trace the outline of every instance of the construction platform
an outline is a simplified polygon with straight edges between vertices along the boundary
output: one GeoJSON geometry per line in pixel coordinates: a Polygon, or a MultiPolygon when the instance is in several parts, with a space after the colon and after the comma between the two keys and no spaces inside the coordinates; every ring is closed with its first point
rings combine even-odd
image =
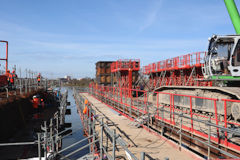
{"type": "MultiPolygon", "coordinates": [[[[204,159],[199,156],[195,154],[184,148],[180,150],[178,145],[169,139],[156,134],[147,129],[143,127],[139,127],[137,123],[135,123],[132,119],[125,116],[121,114],[109,106],[101,102],[92,96],[87,93],[79,93],[79,96],[89,100],[88,101],[92,104],[92,109],[96,111],[97,119],[104,119],[103,123],[108,125],[112,130],[116,129],[116,134],[119,134],[121,138],[127,142],[128,149],[137,157],[141,157],[141,152],[145,152],[148,155],[154,159],[179,159],[177,160],[186,159],[204,159]]],[[[122,156],[127,158],[126,150],[125,151],[119,147],[118,151],[116,152],[116,156],[122,156]]],[[[96,132],[100,132],[101,128],[100,123],[96,123],[95,128],[96,126],[96,132]]],[[[103,143],[105,143],[107,137],[103,138],[103,143]]],[[[108,150],[109,154],[113,151],[112,150],[108,150]]],[[[112,148],[112,146],[109,147],[112,148]]]]}

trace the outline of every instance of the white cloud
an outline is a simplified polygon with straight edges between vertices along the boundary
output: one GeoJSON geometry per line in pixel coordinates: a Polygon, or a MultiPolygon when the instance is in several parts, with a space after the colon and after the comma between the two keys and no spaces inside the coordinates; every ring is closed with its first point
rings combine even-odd
{"type": "Polygon", "coordinates": [[[160,4],[162,4],[162,0],[156,0],[155,3],[153,3],[151,8],[149,12],[148,10],[147,17],[144,21],[144,23],[141,27],[140,25],[139,31],[141,32],[143,31],[152,25],[153,25],[157,18],[158,13],[162,5],[160,4]]]}

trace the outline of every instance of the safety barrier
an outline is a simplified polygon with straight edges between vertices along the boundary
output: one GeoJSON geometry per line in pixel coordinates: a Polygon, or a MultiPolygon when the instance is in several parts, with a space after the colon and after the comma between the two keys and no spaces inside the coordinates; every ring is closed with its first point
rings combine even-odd
{"type": "Polygon", "coordinates": [[[206,53],[207,52],[197,52],[195,53],[188,54],[186,55],[180,56],[165,60],[154,63],[148,65],[143,67],[143,72],[144,74],[148,74],[156,72],[160,72],[164,71],[182,69],[188,68],[195,67],[193,66],[199,67],[203,65],[203,59],[206,53]]]}
{"type": "Polygon", "coordinates": [[[57,156],[62,143],[62,138],[68,136],[73,133],[71,133],[66,135],[61,135],[67,130],[59,131],[61,132],[58,131],[64,128],[65,120],[65,113],[67,105],[67,100],[68,92],[66,92],[59,97],[61,97],[59,101],[60,103],[59,109],[49,121],[44,121],[42,125],[41,126],[41,132],[36,133],[38,138],[36,141],[30,142],[24,142],[4,143],[0,143],[0,147],[13,146],[34,145],[38,145],[38,158],[41,160],[41,158],[47,159],[51,159],[57,156]],[[42,148],[44,154],[42,158],[42,148]]]}
{"type": "Polygon", "coordinates": [[[14,85],[10,86],[8,86],[1,88],[1,89],[5,91],[6,95],[6,98],[8,98],[12,95],[16,96],[19,95],[27,94],[33,91],[37,91],[39,89],[43,89],[47,90],[50,86],[54,87],[53,86],[50,82],[53,82],[46,79],[42,80],[39,84],[36,79],[30,78],[17,78],[19,79],[15,79],[15,81],[14,85]],[[14,94],[9,94],[12,93],[14,94]]]}
{"type": "MultiPolygon", "coordinates": [[[[230,114],[227,107],[230,102],[240,103],[240,101],[193,96],[189,95],[183,95],[171,93],[155,92],[155,96],[146,91],[138,90],[132,90],[129,92],[129,89],[103,86],[95,86],[91,85],[89,88],[89,93],[103,102],[106,103],[122,112],[130,117],[137,118],[145,116],[148,122],[151,118],[156,124],[160,122],[160,126],[162,129],[167,128],[178,135],[179,135],[178,139],[181,148],[182,144],[182,136],[196,141],[202,145],[207,146],[208,153],[208,157],[212,156],[216,156],[216,154],[213,150],[218,152],[227,157],[239,158],[240,145],[231,139],[237,138],[240,133],[238,129],[240,125],[239,123],[228,120],[230,114]],[[149,96],[157,98],[153,101],[149,99],[149,96]],[[231,153],[225,152],[226,147],[231,153]],[[196,112],[202,108],[203,112],[196,112]],[[208,116],[203,114],[202,113],[208,114],[208,116]],[[131,93],[129,97],[128,93],[131,93]],[[208,109],[210,113],[207,112],[208,109]]],[[[149,126],[149,123],[142,123],[144,124],[149,126]]]]}
{"type": "Polygon", "coordinates": [[[124,70],[127,71],[130,69],[133,71],[139,71],[140,69],[140,61],[141,60],[137,59],[123,60],[119,59],[121,60],[117,60],[117,61],[112,63],[111,66],[111,72],[124,71],[124,70]]]}
{"type": "MultiPolygon", "coordinates": [[[[102,159],[107,158],[110,160],[114,160],[121,157],[116,155],[116,151],[118,150],[117,145],[123,148],[126,153],[134,160],[138,160],[138,158],[129,150],[125,141],[117,134],[115,129],[110,129],[108,125],[104,123],[104,118],[99,119],[97,113],[96,115],[96,110],[93,109],[93,104],[90,102],[87,103],[88,110],[86,114],[83,113],[86,104],[85,103],[86,98],[82,96],[79,93],[83,91],[81,90],[74,89],[74,95],[76,102],[78,110],[78,112],[81,118],[85,134],[89,137],[91,137],[89,140],[89,145],[91,153],[91,154],[96,155],[95,158],[97,158],[102,159]],[[96,122],[97,122],[101,125],[100,133],[96,132],[95,126],[96,122]],[[112,143],[112,154],[108,153],[110,152],[109,148],[110,146],[109,142],[112,143]],[[102,140],[106,139],[105,142],[102,140]]],[[[151,159],[151,157],[143,152],[142,152],[140,160],[145,160],[145,157],[151,159]]]]}
{"type": "MultiPolygon", "coordinates": [[[[183,95],[171,93],[157,92],[157,113],[154,118],[161,120],[170,124],[174,125],[174,127],[180,128],[186,131],[199,136],[206,140],[208,139],[208,146],[211,142],[215,142],[215,144],[221,145],[227,148],[231,148],[237,152],[240,152],[240,146],[235,144],[231,139],[232,137],[228,136],[228,134],[240,134],[240,132],[236,128],[239,128],[240,124],[232,122],[227,120],[229,114],[227,108],[226,102],[232,101],[230,100],[219,100],[215,98],[197,97],[198,96],[183,95]],[[202,109],[203,112],[206,112],[208,110],[214,115],[210,116],[207,116],[196,113],[196,109],[202,109]],[[185,123],[181,124],[176,122],[177,116],[181,116],[181,118],[185,119],[185,123]],[[235,128],[228,128],[230,124],[237,126],[235,128]],[[179,102],[179,97],[181,97],[185,104],[179,102]],[[158,97],[162,96],[166,99],[164,100],[158,97]],[[165,112],[167,112],[168,116],[164,115],[165,112]],[[204,111],[204,106],[208,107],[204,111]],[[224,119],[220,118],[223,114],[224,119]],[[189,108],[183,108],[189,105],[189,108]],[[201,107],[198,103],[202,103],[201,107]],[[166,103],[167,100],[170,103],[166,103]],[[176,108],[177,105],[180,108],[176,108]],[[161,103],[158,102],[161,100],[161,103]]],[[[226,153],[225,155],[231,156],[226,153]]]]}

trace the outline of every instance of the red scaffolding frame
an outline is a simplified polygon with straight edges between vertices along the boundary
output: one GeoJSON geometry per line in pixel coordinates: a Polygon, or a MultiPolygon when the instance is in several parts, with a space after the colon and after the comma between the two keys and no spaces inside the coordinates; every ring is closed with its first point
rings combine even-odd
{"type": "Polygon", "coordinates": [[[8,67],[8,41],[6,41],[0,40],[0,43],[5,43],[6,45],[6,54],[5,58],[0,58],[1,61],[5,61],[5,75],[7,73],[8,67]]]}
{"type": "Polygon", "coordinates": [[[111,65],[111,69],[112,77],[114,77],[116,85],[120,88],[126,88],[132,89],[133,80],[133,76],[135,77],[134,81],[136,81],[136,77],[140,68],[140,60],[138,59],[121,59],[114,62],[111,65]],[[134,73],[135,75],[132,74],[134,73]]]}
{"type": "Polygon", "coordinates": [[[6,52],[5,57],[1,55],[3,54],[0,53],[1,58],[0,56],[0,61],[4,61],[5,63],[5,73],[1,75],[0,76],[0,87],[6,87],[8,84],[7,77],[8,79],[8,73],[7,75],[8,67],[8,41],[6,41],[0,40],[0,43],[5,43],[6,47],[6,52]]]}
{"type": "MultiPolygon", "coordinates": [[[[197,117],[205,121],[211,120],[216,126],[223,127],[227,129],[228,125],[232,124],[236,126],[240,126],[240,123],[238,122],[229,121],[227,118],[228,112],[227,107],[228,103],[234,102],[236,103],[240,103],[240,100],[224,99],[220,99],[204,97],[171,93],[161,92],[155,92],[157,99],[155,105],[156,109],[154,109],[154,117],[159,120],[174,126],[179,127],[179,123],[176,123],[175,113],[179,112],[189,115],[188,122],[184,122],[187,124],[182,124],[182,129],[188,132],[193,134],[193,135],[201,137],[207,140],[209,138],[214,143],[235,151],[240,151],[240,146],[234,143],[229,139],[228,140],[228,135],[227,131],[224,131],[225,138],[221,137],[218,132],[220,132],[218,127],[214,127],[215,132],[217,133],[216,136],[210,136],[206,133],[200,131],[194,124],[196,123],[193,117],[197,117]],[[193,99],[206,100],[213,102],[214,111],[213,116],[208,116],[197,113],[193,111],[194,104],[193,99]],[[176,96],[184,97],[189,99],[189,105],[188,103],[189,110],[184,110],[178,109],[177,105],[173,103],[176,101],[174,100],[176,96]],[[168,98],[169,103],[167,105],[159,102],[158,100],[160,95],[169,95],[169,100],[168,98]],[[164,110],[168,110],[169,114],[164,116],[158,113],[162,112],[160,108],[164,108],[164,110]],[[221,112],[217,109],[220,108],[223,107],[225,111],[221,112]],[[223,114],[224,119],[218,116],[223,114]],[[218,103],[222,101],[224,103],[218,103]]],[[[141,113],[141,115],[146,115],[150,112],[148,107],[150,102],[148,100],[148,92],[143,90],[123,88],[104,86],[97,86],[93,84],[89,85],[90,92],[99,98],[104,97],[104,99],[108,99],[114,101],[128,107],[124,110],[128,110],[131,108],[132,111],[141,113]],[[139,108],[139,105],[133,105],[139,103],[144,104],[143,108],[139,108]],[[128,96],[129,92],[131,95],[135,92],[136,97],[130,97],[128,96]],[[138,96],[140,93],[143,94],[142,99],[139,99],[138,96]],[[132,100],[127,102],[128,97],[132,100]]]]}
{"type": "Polygon", "coordinates": [[[202,66],[204,65],[203,61],[206,54],[206,52],[197,52],[189,54],[180,56],[150,64],[146,66],[143,67],[143,74],[148,75],[149,77],[149,82],[148,82],[152,89],[165,85],[176,86],[212,86],[212,82],[210,81],[203,81],[204,78],[202,72],[202,66]]]}

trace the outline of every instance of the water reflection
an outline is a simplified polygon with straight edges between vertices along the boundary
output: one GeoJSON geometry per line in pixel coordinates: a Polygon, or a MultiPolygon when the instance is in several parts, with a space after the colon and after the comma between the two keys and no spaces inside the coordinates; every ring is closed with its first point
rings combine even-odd
{"type": "MultiPolygon", "coordinates": [[[[63,139],[63,148],[64,148],[72,144],[85,138],[86,138],[83,134],[82,123],[78,113],[77,114],[77,110],[75,102],[73,95],[73,89],[69,87],[60,88],[62,89],[60,90],[64,92],[64,91],[68,90],[68,101],[72,104],[66,108],[71,109],[71,115],[66,115],[65,120],[66,123],[72,123],[72,127],[71,128],[73,133],[67,137],[63,139]]],[[[71,159],[75,159],[79,158],[88,153],[89,153],[89,149],[87,146],[86,148],[70,157],[69,158],[71,159]]],[[[77,145],[67,150],[68,151],[63,152],[63,155],[66,155],[79,148],[89,143],[88,142],[87,140],[77,145]]]]}

